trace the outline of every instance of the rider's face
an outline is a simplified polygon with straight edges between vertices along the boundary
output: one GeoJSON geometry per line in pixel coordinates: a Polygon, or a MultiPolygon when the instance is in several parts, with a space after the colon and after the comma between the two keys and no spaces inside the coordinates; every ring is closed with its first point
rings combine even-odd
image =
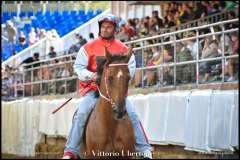
{"type": "Polygon", "coordinates": [[[108,39],[109,38],[113,37],[114,33],[114,25],[111,23],[107,22],[103,22],[101,25],[101,30],[100,31],[101,37],[108,39]]]}

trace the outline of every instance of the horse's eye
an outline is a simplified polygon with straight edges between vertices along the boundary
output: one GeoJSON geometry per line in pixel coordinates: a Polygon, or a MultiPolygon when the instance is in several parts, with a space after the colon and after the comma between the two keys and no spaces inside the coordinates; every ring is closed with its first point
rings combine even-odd
{"type": "Polygon", "coordinates": [[[108,80],[110,83],[113,81],[113,77],[111,76],[110,77],[109,75],[108,80]]]}

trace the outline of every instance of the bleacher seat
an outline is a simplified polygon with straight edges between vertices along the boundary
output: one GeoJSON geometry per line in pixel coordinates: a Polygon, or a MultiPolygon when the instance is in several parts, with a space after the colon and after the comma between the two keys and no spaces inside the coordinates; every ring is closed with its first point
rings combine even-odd
{"type": "Polygon", "coordinates": [[[19,17],[22,18],[26,17],[26,12],[20,12],[19,17]]]}
{"type": "Polygon", "coordinates": [[[87,16],[92,17],[93,17],[93,14],[94,16],[93,10],[89,10],[88,9],[87,16]]]}
{"type": "Polygon", "coordinates": [[[73,10],[75,11],[71,11],[70,13],[72,17],[76,17],[77,15],[77,11],[73,10]]]}
{"type": "Polygon", "coordinates": [[[17,14],[16,12],[11,12],[11,17],[12,19],[15,15],[16,18],[17,14]]]}
{"type": "Polygon", "coordinates": [[[83,10],[79,10],[79,16],[82,17],[85,15],[85,11],[83,10]]]}
{"type": "MultiPolygon", "coordinates": [[[[38,11],[35,13],[32,11],[21,11],[19,15],[20,18],[31,17],[35,15],[36,19],[32,19],[31,23],[26,23],[23,27],[19,28],[18,27],[18,31],[23,31],[27,39],[28,39],[28,34],[30,31],[31,27],[37,28],[44,29],[47,31],[52,29],[56,29],[57,32],[60,36],[61,37],[72,31],[74,29],[80,26],[92,18],[101,13],[103,13],[101,9],[95,10],[97,11],[89,10],[85,15],[85,10],[82,9],[78,11],[74,10],[65,10],[61,12],[55,10],[52,14],[49,10],[44,13],[42,11],[38,11]]],[[[15,16],[17,16],[17,12],[3,12],[2,15],[2,23],[6,23],[7,20],[9,20],[15,16]]],[[[3,57],[3,61],[4,60],[8,59],[11,55],[12,54],[9,48],[9,46],[7,46],[4,50],[3,57]]],[[[15,47],[15,51],[19,52],[28,47],[28,45],[20,46],[18,43],[15,47]]]]}
{"type": "Polygon", "coordinates": [[[29,18],[34,15],[33,11],[28,11],[27,14],[29,18]]]}

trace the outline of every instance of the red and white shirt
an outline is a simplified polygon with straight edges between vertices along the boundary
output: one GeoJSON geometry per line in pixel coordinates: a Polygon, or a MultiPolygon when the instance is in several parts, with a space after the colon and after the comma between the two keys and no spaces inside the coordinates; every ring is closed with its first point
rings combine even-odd
{"type": "MultiPolygon", "coordinates": [[[[96,64],[96,57],[99,56],[105,56],[105,46],[111,54],[127,54],[128,49],[126,45],[117,39],[107,40],[104,39],[100,37],[98,38],[93,40],[89,42],[80,48],[79,52],[78,52],[76,60],[74,64],[74,70],[77,74],[80,81],[79,85],[80,89],[80,94],[83,95],[92,90],[96,90],[97,88],[95,83],[91,83],[89,86],[89,80],[91,80],[95,74],[97,65],[96,64]]],[[[136,67],[135,57],[133,53],[128,63],[129,64],[128,66],[131,77],[134,75],[136,67]]]]}

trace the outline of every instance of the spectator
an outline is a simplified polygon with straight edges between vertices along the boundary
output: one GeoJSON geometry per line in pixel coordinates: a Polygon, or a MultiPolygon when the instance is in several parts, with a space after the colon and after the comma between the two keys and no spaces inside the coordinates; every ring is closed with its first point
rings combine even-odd
{"type": "Polygon", "coordinates": [[[197,2],[196,5],[196,10],[194,12],[194,19],[197,19],[202,18],[208,15],[207,9],[201,2],[197,2]]]}
{"type": "Polygon", "coordinates": [[[135,28],[134,28],[136,33],[139,33],[140,26],[140,22],[139,18],[134,18],[133,20],[135,24],[135,28]]]}
{"type": "Polygon", "coordinates": [[[168,28],[175,26],[174,19],[173,15],[172,14],[168,14],[167,19],[167,23],[165,23],[165,27],[168,28]]]}
{"type": "MultiPolygon", "coordinates": [[[[212,10],[210,15],[213,15],[221,12],[220,7],[218,3],[214,3],[213,2],[212,7],[213,5],[212,10]]],[[[213,17],[213,22],[211,23],[215,23],[220,21],[221,20],[219,16],[215,17],[213,17]]]]}
{"type": "MultiPolygon", "coordinates": [[[[177,66],[176,69],[176,77],[177,83],[183,83],[192,82],[194,78],[195,72],[194,68],[194,64],[187,64],[185,65],[177,66]]],[[[178,42],[176,46],[176,62],[181,62],[193,60],[190,50],[187,48],[185,46],[182,42],[178,42]]]]}
{"type": "MultiPolygon", "coordinates": [[[[203,47],[201,59],[208,58],[212,58],[217,57],[220,53],[218,51],[218,47],[219,49],[218,44],[216,40],[209,41],[211,40],[208,38],[205,39],[204,47],[203,47]]],[[[200,63],[199,67],[200,73],[203,73],[204,74],[204,78],[203,82],[205,82],[209,80],[209,78],[213,65],[216,65],[216,61],[206,61],[208,62],[204,62],[200,63]]]]}
{"type": "Polygon", "coordinates": [[[180,14],[179,11],[176,11],[174,18],[176,26],[180,26],[181,24],[180,14]]]}
{"type": "MultiPolygon", "coordinates": [[[[199,53],[200,55],[202,48],[200,42],[198,45],[196,39],[193,39],[191,40],[186,41],[187,45],[187,47],[191,52],[191,54],[194,59],[196,59],[197,53],[199,53]]],[[[191,32],[187,34],[187,37],[192,37],[196,36],[195,32],[191,32]]]]}
{"type": "Polygon", "coordinates": [[[37,76],[41,77],[42,80],[49,80],[50,78],[49,68],[47,67],[48,63],[46,62],[45,64],[43,61],[42,65],[46,66],[45,67],[41,67],[40,72],[39,70],[39,75],[37,76]]]}
{"type": "Polygon", "coordinates": [[[157,19],[155,18],[150,18],[149,25],[149,35],[155,35],[157,30],[157,19]]]}
{"type": "Polygon", "coordinates": [[[10,97],[10,89],[11,85],[10,81],[8,77],[4,77],[2,81],[2,92],[1,92],[3,97],[4,96],[7,97],[5,98],[10,97]]]}
{"type": "Polygon", "coordinates": [[[46,30],[44,29],[42,29],[40,30],[39,39],[42,39],[46,37],[46,30]]]}
{"type": "Polygon", "coordinates": [[[220,36],[219,49],[222,50],[224,44],[224,53],[225,55],[229,55],[231,51],[231,45],[232,43],[229,35],[227,34],[226,33],[223,37],[223,35],[220,36]],[[224,36],[224,40],[223,38],[224,36]]]}
{"type": "Polygon", "coordinates": [[[152,17],[155,18],[157,23],[156,22],[157,26],[157,30],[158,30],[164,27],[163,22],[163,20],[159,17],[158,10],[157,12],[156,10],[152,12],[152,17]]]}
{"type": "Polygon", "coordinates": [[[202,51],[202,55],[201,57],[202,59],[212,57],[216,57],[216,56],[218,53],[218,44],[216,40],[209,41],[211,40],[208,38],[205,39],[204,47],[202,51]]]}
{"type": "Polygon", "coordinates": [[[26,38],[23,32],[24,31],[20,31],[18,39],[20,46],[24,46],[26,43],[26,38]]]}
{"type": "Polygon", "coordinates": [[[148,22],[147,18],[145,18],[140,21],[140,26],[139,30],[140,34],[140,37],[147,36],[149,33],[149,20],[148,22]]]}
{"type": "Polygon", "coordinates": [[[169,9],[170,13],[174,14],[177,10],[177,6],[176,2],[172,2],[174,3],[170,3],[169,9]]]}
{"type": "Polygon", "coordinates": [[[94,35],[91,31],[91,33],[89,33],[89,40],[93,40],[94,39],[94,35]]]}
{"type": "Polygon", "coordinates": [[[160,55],[160,51],[159,53],[158,47],[153,47],[152,50],[153,55],[152,60],[151,58],[148,64],[148,66],[158,65],[159,63],[160,55]]]}
{"type": "Polygon", "coordinates": [[[168,22],[168,18],[167,18],[170,13],[170,11],[168,10],[166,10],[164,16],[164,27],[166,27],[166,25],[168,22]]]}
{"type": "Polygon", "coordinates": [[[68,54],[77,53],[79,51],[79,47],[75,44],[74,44],[69,48],[68,53],[68,54]]]}
{"type": "MultiPolygon", "coordinates": [[[[50,78],[50,71],[48,66],[48,62],[44,62],[41,64],[45,66],[43,67],[41,67],[39,72],[38,77],[40,77],[41,80],[49,80],[50,78]]],[[[47,94],[48,92],[48,83],[43,83],[42,86],[42,90],[40,92],[41,95],[47,94]]]]}
{"type": "Polygon", "coordinates": [[[28,33],[29,41],[28,39],[29,46],[33,45],[37,40],[35,29],[32,27],[29,34],[28,33]]]}
{"type": "Polygon", "coordinates": [[[87,40],[86,39],[81,36],[83,35],[79,35],[79,42],[80,46],[82,46],[87,43],[87,40]]]}
{"type": "MultiPolygon", "coordinates": [[[[127,22],[126,20],[121,18],[122,17],[117,17],[119,23],[118,24],[119,28],[120,27],[124,26],[127,22]]],[[[120,30],[117,30],[118,33],[120,30]]]]}
{"type": "Polygon", "coordinates": [[[12,22],[9,20],[8,22],[7,20],[6,27],[8,36],[8,40],[9,42],[12,46],[12,47],[16,44],[16,40],[17,30],[14,26],[12,22]]]}
{"type": "Polygon", "coordinates": [[[239,52],[239,45],[238,32],[235,32],[231,33],[232,47],[232,54],[238,54],[239,52]]]}
{"type": "Polygon", "coordinates": [[[184,3],[182,3],[182,9],[181,7],[182,11],[180,13],[180,18],[183,23],[185,23],[191,19],[191,13],[190,9],[188,5],[184,3]]]}
{"type": "Polygon", "coordinates": [[[55,29],[52,29],[51,31],[52,35],[52,39],[53,38],[59,39],[61,37],[59,35],[55,29]]]}
{"type": "MultiPolygon", "coordinates": [[[[20,65],[24,64],[28,64],[39,61],[39,54],[37,51],[36,54],[35,52],[33,56],[26,59],[20,63],[20,65]]],[[[37,67],[41,65],[38,63],[31,65],[27,65],[26,68],[37,67]]]]}
{"type": "Polygon", "coordinates": [[[220,12],[221,12],[220,9],[220,7],[218,3],[214,3],[213,2],[212,7],[211,15],[216,14],[220,12]]]}
{"type": "Polygon", "coordinates": [[[4,77],[10,77],[11,71],[11,67],[8,65],[7,64],[5,70],[4,75],[5,73],[4,77]]]}
{"type": "Polygon", "coordinates": [[[116,38],[123,42],[126,42],[128,39],[128,35],[124,27],[124,25],[120,27],[120,31],[117,33],[116,38]]]}
{"type": "MultiPolygon", "coordinates": [[[[169,44],[164,46],[163,47],[162,53],[160,53],[160,58],[158,62],[156,63],[158,64],[162,64],[167,63],[173,60],[173,56],[171,44],[170,46],[169,44]]],[[[170,67],[168,66],[165,67],[160,69],[158,73],[159,75],[157,76],[162,77],[161,79],[161,83],[166,84],[171,84],[173,81],[173,74],[171,73],[172,71],[170,67]]]]}
{"type": "Polygon", "coordinates": [[[220,8],[220,10],[224,10],[224,9],[226,6],[226,2],[225,1],[221,1],[219,2],[220,8]]]}
{"type": "MultiPolygon", "coordinates": [[[[228,74],[229,75],[229,79],[228,77],[227,81],[232,81],[236,79],[237,75],[236,73],[236,76],[234,74],[238,71],[238,67],[239,63],[238,58],[233,58],[235,59],[229,58],[227,62],[225,68],[225,74],[228,74]]],[[[238,32],[234,32],[230,34],[232,35],[231,36],[232,46],[231,45],[232,50],[230,54],[230,55],[239,54],[239,45],[238,32]]]]}
{"type": "Polygon", "coordinates": [[[3,78],[2,89],[2,93],[6,95],[4,96],[7,96],[7,98],[16,96],[14,95],[15,91],[15,87],[16,81],[14,73],[14,69],[10,67],[7,65],[5,69],[5,73],[3,77],[5,78],[3,78]]]}
{"type": "MultiPolygon", "coordinates": [[[[22,62],[21,61],[20,65],[25,64],[31,64],[31,63],[39,61],[39,53],[35,52],[37,53],[34,53],[33,57],[30,57],[26,59],[22,62]]],[[[31,76],[31,71],[27,71],[25,75],[25,82],[27,82],[32,81],[31,76]]],[[[32,65],[29,65],[25,66],[25,69],[34,68],[40,66],[40,63],[36,63],[32,65]]],[[[34,71],[33,69],[33,75],[34,79],[39,79],[38,75],[39,75],[38,73],[39,69],[35,69],[34,71]]]]}
{"type": "Polygon", "coordinates": [[[135,26],[133,21],[131,20],[133,19],[128,19],[128,23],[123,26],[125,31],[126,32],[128,36],[128,40],[129,40],[133,37],[134,37],[136,33],[135,34],[134,26],[135,26]]]}
{"type": "MultiPolygon", "coordinates": [[[[65,65],[62,70],[61,73],[61,77],[70,77],[70,73],[69,68],[70,66],[69,65],[65,65]]],[[[68,62],[68,64],[69,64],[69,63],[68,62]]]]}
{"type": "MultiPolygon", "coordinates": [[[[155,84],[156,78],[156,74],[155,70],[157,69],[147,69],[145,73],[144,82],[145,80],[146,86],[151,86],[155,84]]],[[[148,51],[147,55],[148,54],[150,55],[147,61],[147,66],[154,66],[154,61],[156,61],[158,57],[159,57],[157,53],[153,54],[152,55],[152,51],[148,51]]]]}
{"type": "Polygon", "coordinates": [[[212,11],[212,7],[209,2],[210,1],[201,1],[202,5],[207,9],[207,15],[210,15],[212,11]]]}
{"type": "MultiPolygon", "coordinates": [[[[160,76],[156,73],[158,73],[157,71],[160,69],[152,69],[150,70],[146,70],[147,80],[147,85],[152,85],[156,84],[157,79],[157,75],[160,76]]],[[[146,66],[152,66],[159,65],[159,63],[161,56],[160,58],[160,53],[158,47],[154,47],[153,46],[152,51],[153,55],[151,60],[150,58],[148,65],[146,66]]]]}
{"type": "Polygon", "coordinates": [[[54,47],[52,45],[50,48],[50,51],[48,55],[49,55],[49,58],[55,58],[57,56],[57,52],[56,54],[54,47]]]}
{"type": "MultiPolygon", "coordinates": [[[[79,50],[81,46],[81,44],[79,42],[79,34],[75,34],[75,38],[77,42],[78,43],[74,44],[69,48],[68,53],[68,54],[77,53],[79,50]]],[[[90,35],[89,34],[89,36],[90,36],[90,35]]]]}
{"type": "Polygon", "coordinates": [[[14,87],[14,96],[17,97],[20,95],[23,95],[23,84],[22,86],[23,80],[23,74],[21,73],[19,68],[15,68],[14,71],[13,75],[14,77],[14,85],[13,83],[14,87]]]}
{"type": "MultiPolygon", "coordinates": [[[[232,22],[234,23],[229,23],[225,24],[225,28],[228,29],[238,28],[238,22],[232,22]]],[[[232,19],[238,18],[237,17],[234,11],[230,11],[227,16],[229,20],[232,19]]]]}

